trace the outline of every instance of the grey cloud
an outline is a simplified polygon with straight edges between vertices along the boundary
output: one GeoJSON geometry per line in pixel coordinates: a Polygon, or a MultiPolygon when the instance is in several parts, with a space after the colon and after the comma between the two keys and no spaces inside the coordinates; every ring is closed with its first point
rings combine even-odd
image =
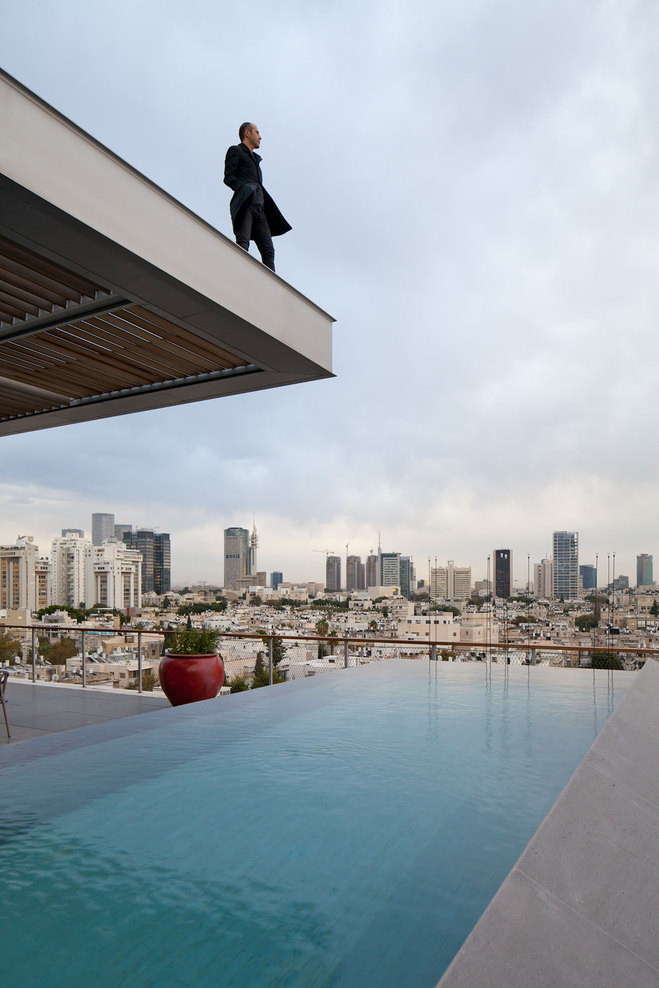
{"type": "Polygon", "coordinates": [[[659,16],[654,3],[596,3],[577,9],[570,3],[411,2],[253,5],[250,16],[259,31],[244,33],[244,10],[198,1],[116,5],[109,21],[102,8],[71,2],[62,10],[37,2],[38,18],[17,7],[8,12],[0,53],[8,70],[229,235],[228,193],[221,183],[222,157],[241,119],[252,116],[262,127],[265,180],[295,228],[277,243],[279,271],[336,316],[335,381],[3,440],[2,479],[8,483],[53,485],[53,505],[63,476],[73,505],[116,504],[147,522],[151,511],[195,547],[181,578],[194,578],[213,530],[263,514],[273,556],[319,537],[368,542],[381,526],[392,548],[477,562],[499,539],[541,555],[553,527],[581,528],[586,550],[652,551],[650,510],[657,487],[652,416],[657,360],[657,114],[659,71],[653,47],[659,16]],[[58,57],[74,39],[76,59],[58,57]],[[102,23],[106,45],[94,44],[102,23]],[[633,521],[620,507],[632,503],[633,521]]]}

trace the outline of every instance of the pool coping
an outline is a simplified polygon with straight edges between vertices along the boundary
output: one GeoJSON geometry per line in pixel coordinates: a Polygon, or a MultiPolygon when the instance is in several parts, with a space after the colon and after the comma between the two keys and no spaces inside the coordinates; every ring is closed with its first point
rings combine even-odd
{"type": "Polygon", "coordinates": [[[606,988],[659,985],[659,940],[655,934],[659,903],[659,663],[649,659],[610,718],[438,984],[442,988],[530,988],[534,986],[596,986],[606,988]]]}

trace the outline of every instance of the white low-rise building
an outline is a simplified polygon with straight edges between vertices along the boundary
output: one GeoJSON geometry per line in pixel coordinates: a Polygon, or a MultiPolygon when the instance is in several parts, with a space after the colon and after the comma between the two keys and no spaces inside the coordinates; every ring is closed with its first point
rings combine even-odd
{"type": "Polygon", "coordinates": [[[460,624],[456,621],[452,612],[442,611],[424,615],[417,615],[398,621],[398,636],[403,639],[410,638],[417,638],[444,643],[460,642],[460,624]]]}

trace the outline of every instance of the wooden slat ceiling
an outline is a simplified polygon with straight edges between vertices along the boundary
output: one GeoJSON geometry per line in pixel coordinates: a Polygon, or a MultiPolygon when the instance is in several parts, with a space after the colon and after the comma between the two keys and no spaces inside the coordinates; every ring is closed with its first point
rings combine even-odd
{"type": "Polygon", "coordinates": [[[78,304],[109,294],[108,290],[80,276],[18,244],[0,235],[0,326],[27,320],[62,310],[73,304],[78,304]]]}
{"type": "Polygon", "coordinates": [[[113,292],[0,237],[0,420],[63,408],[75,403],[195,381],[248,366],[246,360],[188,331],[142,305],[134,303],[112,305],[113,292]],[[80,308],[97,301],[97,309],[80,313],[80,308]]]}

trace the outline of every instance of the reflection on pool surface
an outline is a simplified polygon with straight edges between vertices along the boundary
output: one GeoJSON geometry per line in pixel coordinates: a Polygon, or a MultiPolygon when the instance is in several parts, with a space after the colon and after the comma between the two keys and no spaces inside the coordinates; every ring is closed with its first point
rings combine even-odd
{"type": "Polygon", "coordinates": [[[85,729],[83,747],[0,770],[0,866],[0,951],[5,986],[264,985],[434,986],[633,679],[633,674],[537,668],[493,668],[490,680],[483,665],[390,661],[317,679],[148,715],[149,730],[110,740],[102,727],[85,729]]]}

